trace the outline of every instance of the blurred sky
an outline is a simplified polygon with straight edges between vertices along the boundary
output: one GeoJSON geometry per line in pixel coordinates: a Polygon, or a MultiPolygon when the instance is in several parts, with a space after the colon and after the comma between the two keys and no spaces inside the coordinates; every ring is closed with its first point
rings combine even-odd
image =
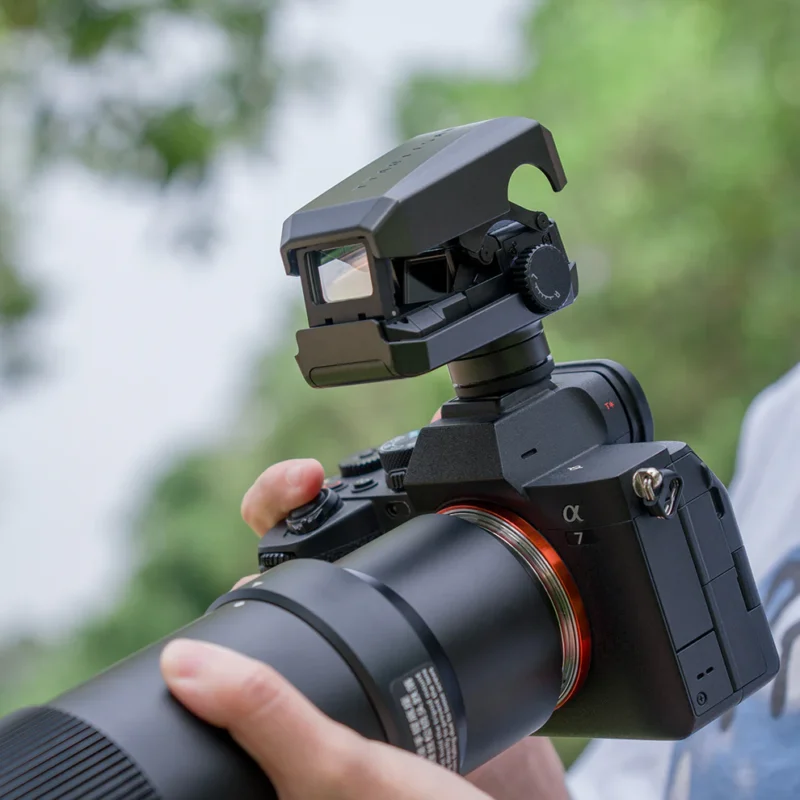
{"type": "MultiPolygon", "coordinates": [[[[47,356],[45,377],[0,407],[0,636],[28,628],[57,632],[109,596],[126,573],[124,534],[152,479],[186,448],[224,436],[246,387],[249,367],[273,336],[281,299],[300,288],[285,276],[277,253],[282,221],[297,208],[392,145],[391,90],[411,68],[443,66],[460,70],[507,73],[519,67],[521,41],[515,32],[523,0],[403,0],[402,5],[363,0],[289,0],[274,32],[276,46],[290,59],[319,54],[336,64],[332,87],[321,97],[289,94],[276,114],[268,162],[229,158],[222,167],[215,202],[221,237],[207,264],[165,244],[171,204],[140,188],[106,182],[74,169],[60,169],[41,182],[26,208],[27,264],[53,294],[53,308],[39,328],[40,350],[47,356]]],[[[170,62],[188,65],[203,58],[201,41],[155,42],[170,52],[170,62]]]]}

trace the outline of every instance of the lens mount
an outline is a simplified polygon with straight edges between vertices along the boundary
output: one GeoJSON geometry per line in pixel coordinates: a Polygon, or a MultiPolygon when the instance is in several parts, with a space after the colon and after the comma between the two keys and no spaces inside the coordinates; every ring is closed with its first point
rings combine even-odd
{"type": "Polygon", "coordinates": [[[557,707],[561,707],[578,691],[588,672],[591,650],[591,639],[587,615],[576,585],[562,559],[546,539],[528,523],[516,515],[504,510],[491,510],[480,506],[458,505],[444,508],[438,513],[459,517],[478,526],[501,541],[517,555],[543,587],[554,609],[559,627],[563,656],[562,681],[557,707]]]}

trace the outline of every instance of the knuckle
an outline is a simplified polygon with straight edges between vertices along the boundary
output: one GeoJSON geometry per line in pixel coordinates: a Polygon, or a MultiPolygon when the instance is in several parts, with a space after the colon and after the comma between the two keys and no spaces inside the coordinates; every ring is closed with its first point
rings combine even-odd
{"type": "Polygon", "coordinates": [[[241,716],[250,718],[268,715],[283,700],[284,694],[281,683],[271,680],[270,674],[263,665],[253,665],[240,679],[237,693],[241,709],[241,716]]]}

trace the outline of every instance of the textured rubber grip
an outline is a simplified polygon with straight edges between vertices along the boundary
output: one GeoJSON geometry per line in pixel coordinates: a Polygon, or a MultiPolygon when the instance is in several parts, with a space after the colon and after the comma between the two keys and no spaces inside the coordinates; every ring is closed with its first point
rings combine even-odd
{"type": "Polygon", "coordinates": [[[139,769],[120,748],[98,731],[80,720],[66,713],[45,707],[23,709],[0,722],[0,800],[160,800],[157,794],[139,769]]]}

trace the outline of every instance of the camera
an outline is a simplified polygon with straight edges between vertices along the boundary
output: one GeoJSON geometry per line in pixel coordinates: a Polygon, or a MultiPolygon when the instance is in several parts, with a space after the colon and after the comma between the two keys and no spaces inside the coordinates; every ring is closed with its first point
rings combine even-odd
{"type": "MultiPolygon", "coordinates": [[[[534,119],[499,118],[418,136],[383,156],[302,208],[285,222],[281,251],[286,274],[300,278],[309,326],[297,333],[299,368],[313,388],[406,378],[447,366],[456,392],[435,422],[343,459],[318,496],[263,536],[257,552],[262,575],[219,599],[179,635],[217,642],[270,663],[328,714],[366,736],[392,743],[461,773],[467,773],[530,734],[657,739],[682,739],[729,710],[777,675],[778,657],[727,492],[708,466],[684,442],[654,441],[654,424],[643,390],[629,370],[609,360],[555,364],[542,321],[577,300],[579,280],[553,218],[508,202],[508,183],[516,168],[529,163],[543,172],[555,192],[567,183],[551,133],[534,119]]],[[[33,798],[90,780],[97,797],[156,798],[275,797],[267,780],[229,738],[193,717],[168,694],[158,672],[159,642],[41,708],[21,710],[0,722],[0,783],[33,798]]],[[[72,797],[65,788],[46,797],[72,797]]]]}

